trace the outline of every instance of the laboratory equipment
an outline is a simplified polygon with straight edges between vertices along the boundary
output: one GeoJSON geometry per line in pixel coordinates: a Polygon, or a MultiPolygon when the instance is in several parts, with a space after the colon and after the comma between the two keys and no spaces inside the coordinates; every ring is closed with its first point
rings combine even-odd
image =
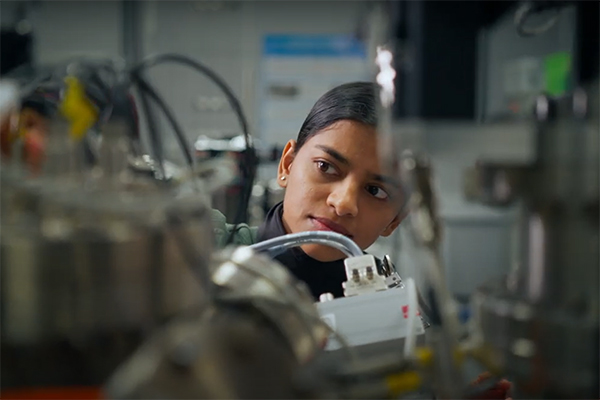
{"type": "Polygon", "coordinates": [[[599,299],[598,264],[599,255],[598,218],[599,199],[598,150],[598,81],[558,100],[541,95],[536,102],[536,116],[538,123],[536,138],[538,152],[534,163],[523,165],[497,163],[483,159],[477,167],[473,184],[481,201],[504,205],[520,199],[523,203],[521,222],[521,253],[507,280],[481,288],[471,300],[476,310],[477,332],[487,350],[486,358],[499,370],[513,375],[519,396],[588,397],[598,392],[599,299]]]}
{"type": "MultiPolygon", "coordinates": [[[[518,165],[483,158],[472,176],[470,198],[500,207],[523,200],[522,254],[507,280],[483,287],[473,298],[474,313],[466,341],[447,288],[440,245],[443,240],[432,175],[435,171],[418,138],[430,128],[427,118],[466,116],[473,99],[463,98],[443,113],[425,98],[433,84],[417,74],[433,65],[426,51],[432,32],[423,28],[436,19],[431,10],[446,5],[399,1],[391,11],[380,8],[375,18],[372,55],[380,92],[380,132],[387,150],[383,159],[402,179],[410,215],[406,223],[416,245],[427,255],[420,265],[428,279],[421,297],[412,278],[398,275],[389,257],[378,262],[351,243],[329,234],[307,234],[244,248],[213,249],[208,197],[217,185],[210,178],[212,169],[197,165],[174,114],[141,72],[161,62],[179,62],[205,72],[203,65],[178,55],[155,56],[133,67],[102,66],[116,72],[106,86],[109,90],[136,85],[145,95],[141,103],[148,117],[151,100],[160,107],[175,132],[188,164],[175,180],[168,180],[160,134],[149,116],[151,157],[130,158],[128,117],[118,114],[97,124],[103,139],[95,144],[93,162],[85,158],[82,139],[98,117],[88,105],[84,92],[87,74],[70,72],[61,102],[69,121],[53,120],[43,168],[33,175],[18,158],[3,159],[0,245],[2,250],[2,395],[23,394],[29,389],[87,386],[100,390],[109,398],[374,398],[425,395],[452,398],[475,398],[485,388],[469,386],[463,359],[475,359],[497,377],[508,377],[514,384],[513,398],[578,397],[595,398],[598,394],[598,159],[598,80],[583,81],[561,99],[542,95],[537,99],[535,116],[496,124],[532,133],[538,144],[534,162],[518,165]],[[334,299],[327,294],[315,305],[306,287],[267,255],[320,235],[352,257],[346,259],[345,297],[334,299]],[[411,67],[408,49],[416,51],[417,68],[411,67]],[[422,311],[430,327],[424,330],[416,308],[422,311]]],[[[239,203],[247,203],[253,179],[252,150],[242,169],[249,184],[239,203]]],[[[247,140],[248,128],[235,95],[216,77],[237,112],[247,140]]],[[[5,122],[17,103],[11,95],[10,108],[0,110],[5,122]]],[[[489,129],[491,124],[485,121],[471,127],[475,132],[489,129]]],[[[100,65],[81,63],[78,70],[92,71],[100,65]]],[[[446,17],[443,32],[459,21],[446,17]]],[[[467,18],[470,14],[453,11],[453,17],[467,18]]],[[[453,105],[448,96],[437,104],[453,105]]],[[[459,74],[460,63],[450,69],[459,74]]],[[[474,29],[471,23],[458,31],[474,29]]]]}
{"type": "Polygon", "coordinates": [[[196,306],[206,294],[201,274],[210,257],[213,242],[209,207],[204,197],[194,193],[177,197],[176,188],[162,189],[151,179],[134,175],[129,169],[127,147],[122,126],[112,124],[104,129],[97,163],[92,170],[81,168],[81,144],[67,140],[67,130],[54,130],[48,143],[45,173],[32,179],[26,171],[10,165],[2,166],[2,232],[1,236],[2,286],[2,388],[84,385],[100,386],[124,357],[132,352],[150,330],[187,308],[196,306]]]}

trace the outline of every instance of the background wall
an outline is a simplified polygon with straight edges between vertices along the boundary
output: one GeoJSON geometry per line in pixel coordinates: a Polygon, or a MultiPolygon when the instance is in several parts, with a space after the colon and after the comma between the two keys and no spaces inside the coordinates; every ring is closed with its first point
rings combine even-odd
{"type": "Polygon", "coordinates": [[[103,57],[122,57],[122,4],[118,1],[41,1],[33,3],[30,7],[30,21],[35,33],[34,50],[35,62],[42,64],[49,64],[64,60],[68,58],[81,55],[103,57]]]}
{"type": "MultiPolygon", "coordinates": [[[[218,72],[240,98],[255,136],[261,138],[258,123],[259,107],[258,100],[263,35],[275,33],[303,33],[352,34],[356,32],[367,2],[359,1],[344,2],[338,1],[263,1],[213,2],[199,1],[143,2],[142,20],[145,55],[169,51],[185,53],[201,61],[218,72]]],[[[181,68],[168,66],[154,71],[151,76],[181,118],[183,126],[188,130],[191,139],[203,133],[215,137],[241,133],[238,124],[217,87],[205,78],[181,68]],[[216,112],[209,112],[201,109],[202,102],[223,103],[222,109],[216,112]]]]}

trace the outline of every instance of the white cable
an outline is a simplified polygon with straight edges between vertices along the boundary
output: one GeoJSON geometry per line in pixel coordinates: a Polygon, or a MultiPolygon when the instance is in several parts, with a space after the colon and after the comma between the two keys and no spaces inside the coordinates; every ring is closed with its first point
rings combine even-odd
{"type": "Polygon", "coordinates": [[[418,308],[418,302],[416,286],[413,278],[408,278],[405,283],[408,300],[408,318],[407,335],[404,344],[404,357],[408,359],[414,355],[416,344],[416,328],[418,308]]]}
{"type": "Polygon", "coordinates": [[[292,241],[286,242],[284,244],[275,246],[268,249],[268,253],[270,257],[274,258],[285,251],[291,248],[299,247],[305,244],[318,244],[327,246],[335,249],[340,251],[346,255],[346,257],[351,257],[356,256],[347,247],[343,245],[338,242],[328,239],[324,238],[308,238],[306,239],[300,239],[292,241]]]}
{"type": "Polygon", "coordinates": [[[349,238],[341,234],[335,232],[321,231],[308,231],[284,235],[248,246],[257,252],[276,250],[282,251],[289,248],[299,246],[303,244],[314,243],[326,245],[333,247],[343,252],[348,256],[362,256],[363,252],[357,244],[349,238]]]}

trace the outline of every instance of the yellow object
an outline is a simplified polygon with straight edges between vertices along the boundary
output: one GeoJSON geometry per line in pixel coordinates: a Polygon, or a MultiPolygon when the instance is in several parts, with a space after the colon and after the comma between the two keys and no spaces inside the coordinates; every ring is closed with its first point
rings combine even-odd
{"type": "Polygon", "coordinates": [[[413,371],[408,371],[401,373],[390,375],[386,377],[386,383],[391,395],[395,397],[402,394],[407,392],[414,391],[420,388],[422,384],[422,380],[420,376],[417,372],[413,371]]]}
{"type": "Polygon", "coordinates": [[[77,78],[71,76],[64,78],[67,86],[64,98],[59,109],[63,115],[70,123],[70,128],[69,135],[75,140],[81,140],[96,121],[98,116],[98,111],[86,96],[84,87],[77,78]]]}
{"type": "Polygon", "coordinates": [[[415,352],[416,358],[419,364],[424,367],[428,367],[432,365],[433,361],[433,352],[430,348],[426,347],[420,347],[415,350],[415,352]]]}

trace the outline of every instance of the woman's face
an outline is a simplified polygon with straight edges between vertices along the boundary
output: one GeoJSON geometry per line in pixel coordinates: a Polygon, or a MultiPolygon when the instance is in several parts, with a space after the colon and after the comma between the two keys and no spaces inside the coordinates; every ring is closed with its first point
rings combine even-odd
{"type": "MultiPolygon", "coordinates": [[[[296,152],[296,142],[292,139],[285,147],[280,162],[278,174],[278,183],[286,189],[284,199],[283,223],[287,233],[321,230],[338,232],[351,238],[363,249],[367,248],[380,236],[389,236],[400,222],[402,218],[399,214],[404,200],[399,182],[390,174],[383,171],[378,158],[376,133],[374,128],[358,122],[347,120],[337,122],[313,136],[296,152]]],[[[343,257],[342,253],[330,247],[310,244],[301,247],[310,256],[321,261],[333,261],[343,257]]]]}

